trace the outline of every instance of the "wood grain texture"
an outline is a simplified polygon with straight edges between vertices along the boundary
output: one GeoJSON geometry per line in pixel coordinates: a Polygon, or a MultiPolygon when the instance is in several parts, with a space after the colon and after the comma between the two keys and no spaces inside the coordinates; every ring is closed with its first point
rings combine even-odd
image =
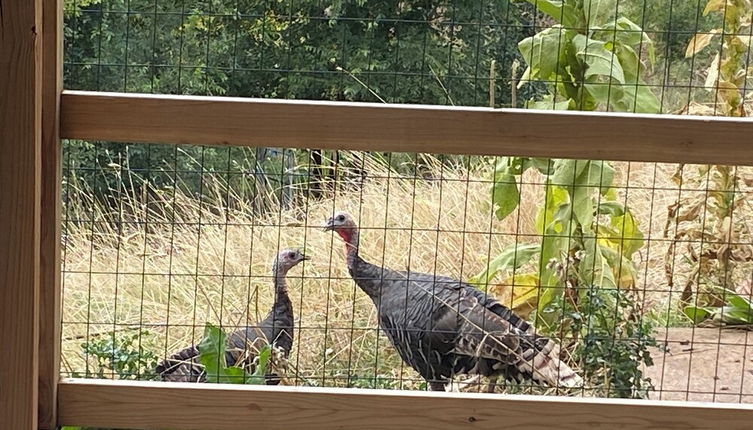
{"type": "Polygon", "coordinates": [[[60,291],[61,181],[62,177],[61,148],[59,134],[59,103],[62,87],[62,0],[42,0],[42,158],[40,244],[40,315],[39,366],[39,428],[44,429],[56,429],[57,382],[59,378],[60,312],[60,291]]]}
{"type": "Polygon", "coordinates": [[[38,287],[40,166],[41,156],[41,70],[38,29],[41,25],[40,0],[0,0],[0,258],[0,356],[0,426],[7,429],[24,430],[37,428],[38,287]]]}
{"type": "Polygon", "coordinates": [[[263,429],[310,430],[359,429],[365,430],[404,429],[418,430],[461,429],[545,429],[576,430],[591,429],[654,430],[699,430],[704,429],[749,430],[753,421],[753,405],[608,400],[527,396],[506,396],[482,394],[284,387],[81,380],[62,380],[59,387],[59,418],[62,425],[118,427],[134,429],[158,428],[232,430],[263,429]]]}
{"type": "Polygon", "coordinates": [[[399,105],[185,96],[97,93],[71,91],[63,93],[61,134],[64,138],[95,139],[129,142],[152,142],[213,145],[268,146],[481,155],[507,155],[636,161],[737,164],[753,165],[753,118],[748,119],[514,110],[494,110],[487,108],[451,108],[439,106],[399,105]]]}

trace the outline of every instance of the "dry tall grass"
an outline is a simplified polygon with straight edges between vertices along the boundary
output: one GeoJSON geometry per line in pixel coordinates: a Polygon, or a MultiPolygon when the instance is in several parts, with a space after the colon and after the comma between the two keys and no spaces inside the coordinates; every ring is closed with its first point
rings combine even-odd
{"type": "MultiPolygon", "coordinates": [[[[199,341],[205,321],[231,328],[263,318],[272,303],[272,286],[269,277],[271,261],[281,247],[301,247],[312,258],[289,274],[291,298],[296,307],[298,331],[290,363],[295,372],[290,382],[299,384],[336,385],[379,377],[413,380],[416,373],[403,367],[385,337],[377,336],[374,306],[348,277],[339,239],[321,231],[321,224],[335,210],[346,210],[356,215],[363,229],[361,254],[372,262],[394,268],[438,273],[464,279],[481,271],[496,252],[516,240],[534,242],[534,217],[542,200],[544,189],[536,173],[523,176],[521,207],[505,221],[494,221],[490,204],[489,166],[443,166],[434,159],[428,159],[430,181],[403,176],[377,162],[369,161],[362,187],[339,191],[324,200],[299,201],[292,210],[276,206],[260,216],[237,195],[232,209],[222,204],[230,192],[218,181],[207,180],[205,186],[217,197],[211,205],[182,193],[156,192],[147,198],[125,188],[117,194],[125,216],[104,211],[82,184],[68,183],[69,198],[64,241],[63,372],[82,371],[87,366],[79,344],[100,334],[137,327],[146,329],[141,346],[162,355],[199,341]]],[[[668,205],[678,196],[669,179],[676,166],[618,162],[617,187],[649,239],[661,239],[668,205]]],[[[662,291],[665,243],[653,241],[641,254],[642,277],[639,286],[662,291]]],[[[660,309],[666,305],[667,293],[649,295],[648,302],[660,309]]],[[[404,388],[415,386],[414,382],[406,382],[404,388]]],[[[492,292],[504,297],[504,290],[492,292]]]]}
{"type": "Polygon", "coordinates": [[[486,256],[514,240],[515,231],[530,232],[536,207],[535,187],[525,188],[521,215],[504,222],[492,222],[489,195],[488,171],[469,171],[461,166],[450,169],[430,160],[431,175],[440,179],[428,181],[402,176],[378,162],[370,162],[362,188],[341,191],[324,200],[310,200],[289,211],[278,206],[263,215],[255,215],[249,203],[230,209],[217,202],[226,201],[227,190],[217,181],[204,184],[218,197],[213,204],[201,204],[195,199],[179,192],[158,194],[163,205],[145,204],[145,197],[129,191],[118,195],[128,216],[120,231],[113,215],[92,202],[83,184],[71,183],[69,217],[83,222],[67,222],[65,240],[64,319],[63,346],[64,364],[70,372],[83,370],[80,343],[95,334],[141,326],[153,334],[143,338],[144,346],[165,354],[199,341],[205,321],[229,328],[262,319],[272,304],[272,285],[269,276],[271,260],[282,247],[300,246],[312,259],[290,273],[291,297],[297,312],[297,345],[290,362],[308,383],[338,383],[347,377],[366,378],[387,371],[400,378],[400,362],[384,337],[377,340],[375,310],[369,299],[356,289],[346,270],[340,240],[320,227],[333,210],[346,210],[356,215],[362,228],[362,255],[378,264],[467,278],[478,272],[487,262],[486,256]]]}

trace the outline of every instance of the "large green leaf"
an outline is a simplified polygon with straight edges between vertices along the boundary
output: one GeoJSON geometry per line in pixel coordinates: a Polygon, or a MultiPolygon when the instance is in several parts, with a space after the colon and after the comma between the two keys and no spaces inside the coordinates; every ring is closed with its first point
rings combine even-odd
{"type": "Polygon", "coordinates": [[[574,185],[583,172],[589,165],[589,161],[585,160],[559,159],[554,162],[554,173],[551,179],[552,183],[557,186],[566,187],[574,185]]]}
{"type": "Polygon", "coordinates": [[[508,270],[515,270],[528,262],[542,250],[540,244],[516,244],[507,248],[490,262],[487,269],[470,279],[469,282],[479,285],[486,285],[500,272],[508,270]]]}
{"type": "Polygon", "coordinates": [[[652,40],[642,28],[626,17],[620,17],[615,21],[609,22],[600,30],[594,32],[593,37],[599,40],[606,42],[620,43],[630,47],[639,46],[639,50],[641,54],[646,53],[651,65],[655,63],[655,47],[652,40]]]}
{"type": "Polygon", "coordinates": [[[623,254],[630,258],[644,246],[644,236],[631,212],[627,211],[621,216],[616,216],[612,217],[610,222],[612,226],[616,228],[619,236],[614,239],[619,240],[619,247],[622,251],[623,254]]]}
{"type": "Polygon", "coordinates": [[[494,183],[492,189],[492,201],[495,206],[495,216],[501,220],[505,218],[513,212],[519,206],[520,197],[515,174],[522,174],[523,163],[521,158],[505,158],[497,168],[494,178],[494,183]]]}
{"type": "Polygon", "coordinates": [[[561,221],[563,208],[569,208],[569,195],[566,189],[559,186],[554,185],[550,182],[547,187],[544,206],[538,211],[535,223],[538,234],[544,235],[548,232],[553,233],[562,234],[564,230],[561,221]]]}
{"type": "Polygon", "coordinates": [[[694,324],[698,324],[710,318],[711,318],[712,313],[704,308],[697,306],[686,306],[682,311],[694,324]]]}
{"type": "Polygon", "coordinates": [[[560,0],[526,0],[542,12],[548,15],[568,28],[578,28],[582,26],[583,22],[582,12],[580,11],[570,3],[566,3],[560,0]]]}
{"type": "Polygon", "coordinates": [[[726,299],[728,303],[734,307],[738,308],[742,310],[747,311],[753,310],[753,304],[750,300],[731,291],[727,290],[726,295],[727,295],[726,299]]]}
{"type": "Polygon", "coordinates": [[[577,184],[572,189],[572,199],[573,213],[576,219],[581,225],[583,232],[591,231],[594,218],[594,210],[591,197],[593,190],[589,185],[577,184]]]}
{"type": "Polygon", "coordinates": [[[234,383],[238,384],[244,382],[244,369],[236,367],[228,367],[225,359],[226,347],[226,335],[220,328],[210,324],[206,324],[204,332],[204,336],[198,346],[199,352],[199,359],[204,368],[208,382],[229,383],[234,383]]]}
{"type": "Polygon", "coordinates": [[[753,309],[743,309],[732,306],[723,306],[715,316],[724,323],[729,324],[744,324],[746,325],[753,324],[753,309]]]}
{"type": "Polygon", "coordinates": [[[637,273],[635,265],[631,259],[625,257],[622,253],[615,250],[608,246],[603,246],[603,241],[600,240],[602,254],[606,259],[609,265],[613,268],[613,272],[615,276],[615,280],[619,288],[631,288],[636,285],[637,277],[637,273]]]}
{"type": "Polygon", "coordinates": [[[495,174],[505,173],[506,174],[520,175],[529,167],[528,162],[528,158],[522,157],[502,157],[496,165],[495,168],[495,174]]]}
{"type": "MultiPolygon", "coordinates": [[[[542,240],[542,249],[539,262],[540,284],[537,318],[539,318],[541,323],[549,326],[560,318],[558,312],[549,312],[552,303],[564,294],[564,289],[561,288],[560,281],[556,268],[549,265],[550,260],[562,261],[563,257],[567,255],[568,249],[572,244],[570,236],[570,230],[565,234],[545,234],[542,240]]],[[[560,211],[561,216],[566,216],[562,208],[569,208],[570,204],[566,204],[560,207],[560,211]]]]}
{"type": "Polygon", "coordinates": [[[623,44],[616,44],[615,51],[623,68],[627,83],[622,85],[621,92],[622,96],[620,100],[613,99],[611,105],[614,110],[631,112],[648,113],[661,113],[661,102],[648,85],[647,85],[639,78],[643,70],[637,53],[631,48],[623,44]]]}
{"type": "Polygon", "coordinates": [[[700,323],[711,318],[717,323],[728,324],[753,324],[753,309],[742,309],[734,306],[712,307],[687,306],[683,310],[686,315],[696,324],[700,323]]]}
{"type": "Polygon", "coordinates": [[[617,285],[612,268],[603,253],[601,247],[598,243],[595,238],[585,238],[583,242],[585,255],[579,266],[580,270],[580,282],[584,285],[590,285],[597,286],[601,288],[609,288],[616,289],[617,285]]]}
{"type": "Polygon", "coordinates": [[[560,261],[567,253],[569,248],[572,244],[572,235],[575,228],[575,223],[573,219],[572,204],[566,203],[559,206],[554,212],[554,220],[547,227],[542,242],[542,250],[539,264],[539,268],[541,275],[541,283],[544,288],[556,286],[559,281],[555,270],[549,266],[549,262],[553,259],[560,261]]]}
{"type": "MultiPolygon", "coordinates": [[[[541,291],[538,309],[546,309],[558,292],[562,292],[560,288],[556,288],[559,281],[555,269],[549,266],[550,260],[555,259],[560,260],[566,253],[570,242],[569,238],[573,230],[572,213],[572,207],[567,189],[552,184],[553,179],[548,181],[545,199],[545,205],[538,211],[536,219],[536,227],[538,232],[543,235],[538,270],[540,274],[541,291]]],[[[564,163],[574,169],[579,169],[574,163],[564,163]]]]}
{"type": "Polygon", "coordinates": [[[584,172],[577,182],[578,185],[585,185],[599,189],[601,193],[606,193],[612,185],[614,180],[615,170],[608,162],[600,161],[589,161],[584,172]]]}
{"type": "Polygon", "coordinates": [[[572,198],[572,210],[576,219],[581,225],[584,232],[591,231],[594,217],[594,210],[592,200],[593,191],[598,190],[604,194],[613,183],[614,173],[614,168],[606,162],[599,161],[558,160],[553,178],[554,183],[567,185],[570,177],[569,188],[572,198]],[[577,175],[574,179],[572,175],[577,175]]]}
{"type": "Polygon", "coordinates": [[[748,298],[738,294],[734,291],[721,287],[715,287],[714,290],[718,295],[724,298],[726,304],[728,304],[730,308],[735,308],[743,312],[753,311],[753,302],[748,298]]]}
{"type": "Polygon", "coordinates": [[[618,42],[613,46],[613,50],[623,69],[625,76],[626,82],[631,83],[637,83],[642,70],[642,66],[638,55],[632,47],[618,42]]]}
{"type": "Polygon", "coordinates": [[[583,9],[589,29],[601,28],[616,20],[617,6],[618,0],[583,0],[583,9]]]}
{"type": "Polygon", "coordinates": [[[591,39],[580,34],[573,37],[572,41],[576,51],[576,56],[587,65],[585,77],[601,77],[610,78],[620,83],[625,83],[625,75],[617,57],[614,53],[606,49],[606,42],[591,39]]]}
{"type": "Polygon", "coordinates": [[[623,208],[621,204],[614,202],[607,202],[600,205],[599,213],[611,215],[609,225],[603,223],[598,226],[599,240],[600,244],[622,254],[628,258],[632,258],[633,254],[642,248],[644,241],[644,236],[631,212],[623,208]]]}
{"type": "Polygon", "coordinates": [[[541,324],[543,322],[546,326],[550,326],[558,320],[559,320],[559,313],[547,312],[552,304],[556,299],[564,294],[564,289],[555,286],[547,288],[543,287],[544,283],[542,282],[542,287],[539,294],[537,318],[538,316],[537,324],[541,324]]]}
{"type": "Polygon", "coordinates": [[[539,272],[541,275],[541,290],[542,288],[541,301],[539,304],[540,309],[548,306],[554,296],[552,290],[562,290],[557,288],[559,280],[555,269],[549,266],[549,262],[553,259],[560,260],[567,251],[567,247],[569,242],[568,238],[562,235],[548,234],[543,237],[541,247],[541,253],[539,263],[539,272]]]}
{"type": "Polygon", "coordinates": [[[622,86],[623,97],[617,109],[623,111],[641,113],[662,113],[661,102],[651,89],[652,88],[641,81],[635,84],[626,84],[622,86]]]}
{"type": "Polygon", "coordinates": [[[613,216],[622,216],[625,212],[625,207],[621,203],[614,201],[603,201],[599,203],[598,212],[599,214],[603,214],[613,216]]]}
{"type": "Polygon", "coordinates": [[[525,78],[528,80],[551,80],[554,74],[559,73],[558,68],[564,68],[565,64],[564,56],[565,50],[575,34],[572,30],[567,30],[559,26],[554,26],[546,29],[532,36],[525,39],[518,44],[519,51],[528,65],[529,69],[525,78]]]}
{"type": "Polygon", "coordinates": [[[589,93],[600,103],[608,105],[612,110],[619,111],[650,113],[659,113],[661,109],[661,103],[650,87],[645,84],[639,77],[643,69],[637,54],[633,48],[622,43],[607,42],[600,46],[596,43],[584,43],[585,35],[574,40],[588,66],[586,87],[589,93]]]}
{"type": "Polygon", "coordinates": [[[530,3],[536,7],[537,9],[553,18],[558,19],[561,15],[564,2],[560,0],[526,0],[530,3]]]}
{"type": "Polygon", "coordinates": [[[514,176],[510,174],[500,175],[495,177],[495,182],[493,188],[493,201],[495,205],[495,216],[501,220],[505,218],[513,212],[517,207],[520,200],[520,196],[516,181],[514,176]]]}
{"type": "Polygon", "coordinates": [[[554,170],[554,164],[552,160],[548,158],[530,158],[525,162],[529,165],[537,169],[541,174],[545,175],[549,175],[553,174],[554,170]]]}

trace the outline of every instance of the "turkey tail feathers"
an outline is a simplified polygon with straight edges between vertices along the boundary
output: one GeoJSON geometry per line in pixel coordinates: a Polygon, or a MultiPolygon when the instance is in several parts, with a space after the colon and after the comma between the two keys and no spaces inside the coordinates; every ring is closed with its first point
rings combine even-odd
{"type": "Polygon", "coordinates": [[[522,373],[530,375],[532,379],[538,382],[547,384],[554,387],[567,388],[578,388],[583,387],[584,381],[577,373],[559,358],[559,347],[555,342],[549,339],[542,349],[538,350],[534,348],[530,348],[522,352],[522,357],[516,364],[517,369],[522,373]]]}

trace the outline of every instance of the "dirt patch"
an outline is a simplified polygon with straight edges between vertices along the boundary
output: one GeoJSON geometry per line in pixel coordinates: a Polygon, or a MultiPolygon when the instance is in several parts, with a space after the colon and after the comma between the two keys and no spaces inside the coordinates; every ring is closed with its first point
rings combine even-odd
{"type": "Polygon", "coordinates": [[[659,332],[657,340],[669,347],[669,352],[664,352],[658,349],[651,350],[655,365],[645,369],[646,375],[652,378],[656,389],[649,398],[665,400],[682,400],[714,402],[753,403],[753,332],[728,329],[723,330],[716,328],[671,328],[659,332]]]}

